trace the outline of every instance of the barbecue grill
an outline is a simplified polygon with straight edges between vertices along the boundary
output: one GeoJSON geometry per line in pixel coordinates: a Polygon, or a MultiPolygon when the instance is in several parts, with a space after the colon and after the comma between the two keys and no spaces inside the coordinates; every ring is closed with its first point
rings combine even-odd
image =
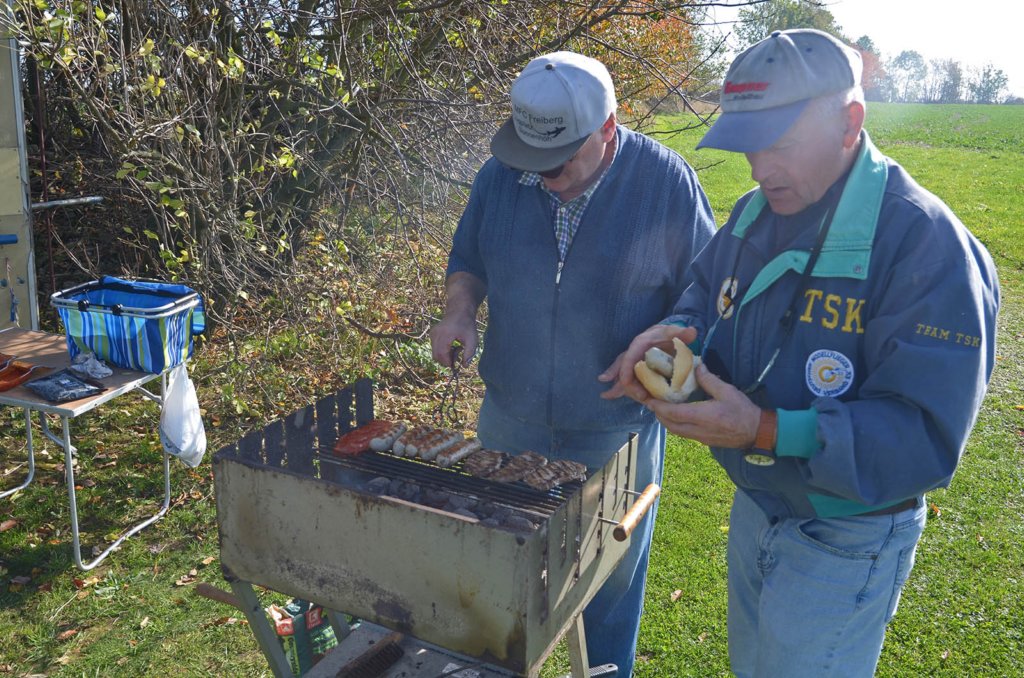
{"type": "MultiPolygon", "coordinates": [[[[635,479],[636,448],[633,440],[617,451],[607,451],[601,464],[589,467],[587,477],[542,493],[523,483],[499,483],[466,475],[459,463],[447,470],[416,460],[372,452],[338,459],[328,451],[339,435],[374,418],[372,384],[364,380],[218,450],[213,459],[222,571],[245,606],[251,626],[276,675],[291,675],[250,584],[255,584],[343,612],[518,675],[534,676],[565,631],[574,628],[569,651],[575,674],[587,667],[580,613],[627,551],[629,531],[658,492],[654,485],[636,502],[635,479]]],[[[331,614],[337,634],[348,632],[331,614]]]]}

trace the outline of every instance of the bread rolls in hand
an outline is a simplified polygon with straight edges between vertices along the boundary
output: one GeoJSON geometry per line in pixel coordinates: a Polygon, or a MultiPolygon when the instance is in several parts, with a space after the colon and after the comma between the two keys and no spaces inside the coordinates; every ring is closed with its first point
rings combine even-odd
{"type": "Polygon", "coordinates": [[[645,355],[645,359],[636,363],[634,367],[634,372],[638,380],[654,398],[673,403],[684,403],[697,387],[695,368],[701,362],[680,339],[674,338],[675,355],[673,356],[656,347],[649,348],[645,355]]]}

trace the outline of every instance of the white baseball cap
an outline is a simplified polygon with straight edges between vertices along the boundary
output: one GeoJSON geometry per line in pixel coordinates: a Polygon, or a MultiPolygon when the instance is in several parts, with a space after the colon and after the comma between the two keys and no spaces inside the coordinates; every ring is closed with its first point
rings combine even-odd
{"type": "Polygon", "coordinates": [[[510,90],[512,114],[493,137],[490,145],[492,154],[505,164],[515,169],[541,172],[553,169],[568,161],[595,131],[600,128],[617,106],[613,83],[605,66],[597,60],[573,52],[561,51],[537,57],[530,61],[514,82],[510,90]]]}
{"type": "Polygon", "coordinates": [[[722,112],[712,127],[699,142],[696,148],[709,147],[738,152],[757,152],[774,144],[799,117],[810,100],[817,97],[846,90],[860,84],[862,69],[861,54],[829,34],[815,29],[794,29],[774,32],[767,38],[748,48],[735,58],[727,73],[721,93],[720,105],[722,112]]]}

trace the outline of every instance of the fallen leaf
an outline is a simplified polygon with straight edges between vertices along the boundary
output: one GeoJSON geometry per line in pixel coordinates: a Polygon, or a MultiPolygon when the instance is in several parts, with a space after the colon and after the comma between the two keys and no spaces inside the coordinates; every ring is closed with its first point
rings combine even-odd
{"type": "Polygon", "coordinates": [[[140,628],[144,628],[148,627],[152,623],[149,617],[147,615],[140,623],[140,628]]]}
{"type": "Polygon", "coordinates": [[[78,629],[68,629],[58,634],[57,638],[56,638],[58,642],[62,642],[69,639],[74,636],[78,634],[78,629]]]}
{"type": "Polygon", "coordinates": [[[212,563],[216,560],[216,558],[212,556],[208,556],[202,560],[202,565],[207,566],[205,565],[209,565],[212,563]]]}
{"type": "Polygon", "coordinates": [[[949,649],[945,650],[941,653],[941,659],[943,660],[947,660],[951,653],[949,649]]]}
{"type": "Polygon", "coordinates": [[[16,576],[11,578],[10,582],[14,584],[25,585],[31,583],[32,579],[28,576],[20,575],[22,576],[16,576]]]}
{"type": "Polygon", "coordinates": [[[934,502],[930,504],[930,511],[935,517],[939,517],[941,514],[941,509],[934,502]]]}
{"type": "Polygon", "coordinates": [[[19,524],[16,519],[8,519],[0,523],[0,532],[4,532],[13,528],[19,524]]]}
{"type": "Polygon", "coordinates": [[[706,640],[708,636],[708,632],[703,632],[697,637],[698,642],[702,643],[706,640]]]}
{"type": "Polygon", "coordinates": [[[680,598],[682,594],[682,590],[675,590],[671,595],[671,602],[675,602],[680,598]]]}

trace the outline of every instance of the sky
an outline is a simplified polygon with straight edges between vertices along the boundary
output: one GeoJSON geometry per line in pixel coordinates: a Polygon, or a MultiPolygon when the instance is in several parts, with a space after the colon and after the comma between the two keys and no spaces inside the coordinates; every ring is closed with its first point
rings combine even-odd
{"type": "MultiPolygon", "coordinates": [[[[918,51],[927,62],[933,59],[955,59],[966,69],[979,68],[990,63],[1005,73],[1009,80],[1007,93],[1024,98],[1024,51],[1021,47],[1021,6],[1019,0],[975,0],[969,3],[962,0],[823,0],[845,35],[854,41],[864,35],[869,36],[884,60],[891,58],[906,50],[918,51]]],[[[736,11],[719,11],[719,21],[736,17],[736,11]]]]}

